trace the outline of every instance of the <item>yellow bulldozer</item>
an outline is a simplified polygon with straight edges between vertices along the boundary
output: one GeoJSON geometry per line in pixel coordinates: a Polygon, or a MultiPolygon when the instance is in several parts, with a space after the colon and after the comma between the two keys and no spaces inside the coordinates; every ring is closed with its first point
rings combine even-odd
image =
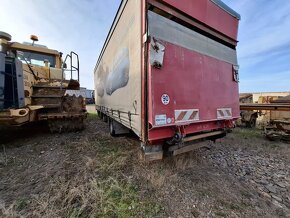
{"type": "Polygon", "coordinates": [[[0,31],[0,125],[9,125],[20,126],[29,123],[39,121],[47,121],[49,127],[51,132],[68,132],[82,130],[84,127],[84,120],[86,117],[85,102],[82,97],[70,96],[66,94],[67,90],[80,90],[79,75],[79,56],[73,51],[63,59],[63,54],[55,50],[49,49],[45,46],[36,44],[38,37],[33,35],[31,37],[32,43],[25,43],[11,42],[11,35],[0,31]]]}

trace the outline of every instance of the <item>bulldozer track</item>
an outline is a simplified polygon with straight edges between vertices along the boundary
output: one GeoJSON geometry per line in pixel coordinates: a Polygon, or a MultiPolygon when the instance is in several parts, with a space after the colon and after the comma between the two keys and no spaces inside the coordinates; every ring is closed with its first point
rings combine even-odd
{"type": "Polygon", "coordinates": [[[63,119],[58,119],[48,120],[48,124],[50,132],[53,133],[57,133],[74,132],[81,131],[85,128],[84,119],[86,118],[82,117],[75,117],[77,118],[63,119]]]}

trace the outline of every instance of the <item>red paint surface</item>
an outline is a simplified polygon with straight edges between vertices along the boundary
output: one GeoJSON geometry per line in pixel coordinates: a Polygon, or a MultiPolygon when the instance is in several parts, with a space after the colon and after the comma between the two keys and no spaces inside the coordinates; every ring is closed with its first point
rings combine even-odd
{"type": "Polygon", "coordinates": [[[173,137],[177,124],[173,123],[164,127],[155,126],[155,116],[166,114],[167,118],[175,119],[175,110],[199,109],[200,122],[183,123],[186,127],[186,134],[218,129],[226,127],[231,127],[232,122],[224,121],[218,121],[217,116],[217,109],[222,108],[232,108],[233,120],[239,117],[240,112],[239,107],[239,96],[238,83],[233,80],[233,65],[169,43],[165,43],[165,53],[163,66],[160,70],[150,66],[148,74],[149,83],[148,88],[149,91],[148,120],[153,128],[149,132],[149,141],[173,137]],[[162,104],[161,97],[164,93],[170,95],[170,102],[167,106],[162,104]]]}
{"type": "Polygon", "coordinates": [[[239,21],[234,17],[209,0],[162,0],[171,5],[177,9],[183,12],[205,24],[235,40],[237,40],[238,29],[238,25],[239,21]]]}

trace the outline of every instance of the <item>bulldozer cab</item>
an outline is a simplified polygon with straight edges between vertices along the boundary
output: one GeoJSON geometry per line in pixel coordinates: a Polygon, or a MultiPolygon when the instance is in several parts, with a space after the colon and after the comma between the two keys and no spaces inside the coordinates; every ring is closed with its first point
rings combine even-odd
{"type": "Polygon", "coordinates": [[[38,40],[36,36],[31,36],[33,43],[26,43],[10,42],[12,36],[0,31],[0,109],[20,108],[32,104],[33,87],[39,84],[47,84],[49,86],[59,87],[65,89],[72,89],[76,90],[79,89],[79,59],[76,53],[72,52],[66,56],[63,62],[62,53],[56,50],[50,49],[43,45],[34,43],[38,40]]]}
{"type": "Polygon", "coordinates": [[[48,54],[36,53],[37,52],[27,51],[23,51],[20,50],[16,51],[16,57],[24,64],[28,63],[29,64],[38,66],[43,67],[47,66],[49,67],[56,68],[56,57],[52,55],[48,54]]]}
{"type": "Polygon", "coordinates": [[[20,43],[14,42],[9,45],[10,49],[13,54],[18,60],[22,62],[24,71],[32,74],[39,79],[48,79],[69,80],[73,80],[79,82],[79,59],[78,55],[74,52],[72,52],[66,56],[64,61],[62,57],[62,53],[56,50],[50,49],[43,45],[35,44],[35,38],[37,42],[38,41],[37,37],[32,35],[31,38],[34,41],[31,43],[20,43]]]}
{"type": "Polygon", "coordinates": [[[0,125],[12,125],[16,126],[43,120],[47,121],[51,132],[65,132],[79,130],[84,128],[83,122],[86,116],[85,110],[85,106],[83,97],[71,96],[65,93],[68,90],[80,90],[79,77],[79,57],[74,51],[67,55],[63,62],[62,53],[34,43],[39,39],[35,36],[31,36],[33,43],[24,43],[10,42],[12,37],[8,34],[0,31],[0,125]]]}

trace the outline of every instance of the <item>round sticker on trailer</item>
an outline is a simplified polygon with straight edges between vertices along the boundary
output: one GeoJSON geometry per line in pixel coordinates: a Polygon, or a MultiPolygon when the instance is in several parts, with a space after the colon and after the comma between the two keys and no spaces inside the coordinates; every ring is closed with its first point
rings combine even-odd
{"type": "Polygon", "coordinates": [[[169,95],[165,94],[163,94],[161,98],[161,100],[164,105],[168,105],[170,103],[170,99],[169,95]]]}

